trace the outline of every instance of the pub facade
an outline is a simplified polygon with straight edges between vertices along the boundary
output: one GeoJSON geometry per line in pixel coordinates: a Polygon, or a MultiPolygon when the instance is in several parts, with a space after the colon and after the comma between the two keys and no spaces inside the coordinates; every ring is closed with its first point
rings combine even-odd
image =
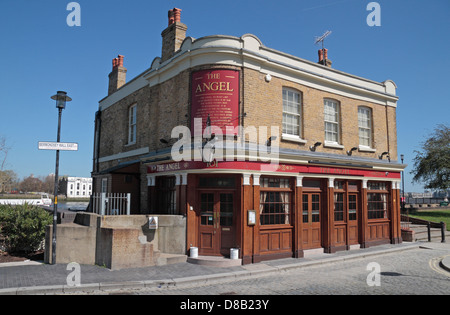
{"type": "Polygon", "coordinates": [[[390,243],[401,243],[400,216],[400,174],[404,167],[397,159],[396,108],[398,99],[394,81],[375,82],[334,69],[326,51],[319,50],[319,62],[312,62],[264,46],[256,36],[249,34],[238,37],[219,35],[198,38],[186,37],[187,26],[180,21],[181,9],[169,10],[169,25],[162,33],[163,42],[161,56],[154,59],[149,69],[127,83],[123,56],[115,57],[109,79],[109,95],[100,101],[95,120],[94,161],[93,166],[94,192],[128,192],[132,194],[132,214],[163,214],[184,216],[186,221],[186,248],[197,247],[200,256],[229,256],[231,248],[237,248],[244,264],[285,257],[302,257],[309,251],[333,252],[390,243]]]}

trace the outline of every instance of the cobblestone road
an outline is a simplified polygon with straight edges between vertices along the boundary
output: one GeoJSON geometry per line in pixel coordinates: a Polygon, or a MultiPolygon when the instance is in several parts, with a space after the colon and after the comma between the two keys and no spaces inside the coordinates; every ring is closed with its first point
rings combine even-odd
{"type": "MultiPolygon", "coordinates": [[[[320,294],[324,295],[341,294],[375,295],[396,294],[446,295],[450,294],[450,272],[446,271],[439,266],[439,262],[446,256],[450,256],[450,244],[430,243],[425,243],[423,247],[417,249],[348,261],[301,268],[280,272],[266,276],[254,276],[246,279],[220,282],[215,284],[202,286],[197,284],[193,286],[185,285],[178,287],[121,291],[109,292],[108,294],[195,295],[285,295],[308,294],[320,294]],[[368,286],[368,280],[374,286],[368,286]]],[[[248,268],[257,268],[257,265],[248,265],[248,268]]]]}

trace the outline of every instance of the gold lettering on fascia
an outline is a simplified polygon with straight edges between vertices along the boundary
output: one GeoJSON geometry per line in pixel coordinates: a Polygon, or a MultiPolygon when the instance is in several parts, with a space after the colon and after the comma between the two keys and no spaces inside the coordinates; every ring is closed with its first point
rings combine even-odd
{"type": "Polygon", "coordinates": [[[209,91],[217,91],[232,92],[235,90],[234,89],[230,87],[231,82],[207,82],[209,83],[204,83],[198,84],[196,89],[196,93],[203,93],[209,91]]]}
{"type": "Polygon", "coordinates": [[[181,168],[179,163],[173,163],[169,164],[157,165],[156,170],[158,172],[163,172],[167,171],[180,170],[181,168]]]}
{"type": "Polygon", "coordinates": [[[320,168],[320,172],[322,173],[329,174],[349,175],[350,175],[350,170],[346,169],[342,169],[328,168],[320,168]]]}

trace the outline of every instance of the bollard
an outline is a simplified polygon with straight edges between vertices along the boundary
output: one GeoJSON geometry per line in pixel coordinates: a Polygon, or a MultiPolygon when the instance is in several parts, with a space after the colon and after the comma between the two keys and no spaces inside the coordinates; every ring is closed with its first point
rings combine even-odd
{"type": "Polygon", "coordinates": [[[446,242],[445,237],[446,224],[445,223],[441,221],[440,223],[441,225],[441,242],[444,243],[446,242]]]}
{"type": "Polygon", "coordinates": [[[429,222],[427,222],[428,238],[428,242],[431,242],[431,223],[429,222]]]}

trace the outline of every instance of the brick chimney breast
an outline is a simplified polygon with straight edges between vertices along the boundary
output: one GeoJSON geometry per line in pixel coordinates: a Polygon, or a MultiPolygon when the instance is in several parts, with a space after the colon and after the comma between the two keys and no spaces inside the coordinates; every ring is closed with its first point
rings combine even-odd
{"type": "Polygon", "coordinates": [[[174,8],[168,11],[168,27],[161,33],[162,39],[163,37],[162,48],[161,61],[163,62],[173,57],[177,51],[181,48],[181,45],[184,40],[186,36],[187,26],[181,22],[181,9],[178,8],[174,8]]]}
{"type": "Polygon", "coordinates": [[[127,69],[123,66],[124,64],[124,56],[122,55],[118,55],[118,57],[114,58],[112,61],[112,67],[113,65],[112,71],[109,75],[109,79],[108,94],[109,95],[115,92],[126,83],[126,77],[127,69]]]}

